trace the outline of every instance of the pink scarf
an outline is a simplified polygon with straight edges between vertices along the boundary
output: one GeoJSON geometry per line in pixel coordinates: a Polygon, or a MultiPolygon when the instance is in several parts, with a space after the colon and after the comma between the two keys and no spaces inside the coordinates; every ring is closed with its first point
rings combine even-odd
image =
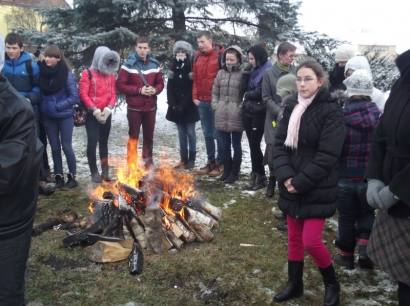
{"type": "Polygon", "coordinates": [[[301,118],[303,114],[314,99],[317,93],[317,91],[314,95],[309,98],[304,98],[298,95],[298,104],[294,108],[290,117],[287,132],[287,136],[284,145],[293,149],[297,149],[298,144],[298,140],[300,125],[301,118]]]}

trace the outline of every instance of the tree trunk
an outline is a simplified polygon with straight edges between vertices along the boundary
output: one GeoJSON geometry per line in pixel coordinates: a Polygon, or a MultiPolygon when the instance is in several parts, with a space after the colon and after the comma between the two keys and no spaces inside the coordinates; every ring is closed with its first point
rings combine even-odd
{"type": "Polygon", "coordinates": [[[175,0],[174,3],[175,4],[173,8],[172,9],[172,17],[174,28],[175,33],[181,35],[186,33],[186,23],[185,25],[186,19],[184,9],[184,7],[179,0],[175,0]]]}

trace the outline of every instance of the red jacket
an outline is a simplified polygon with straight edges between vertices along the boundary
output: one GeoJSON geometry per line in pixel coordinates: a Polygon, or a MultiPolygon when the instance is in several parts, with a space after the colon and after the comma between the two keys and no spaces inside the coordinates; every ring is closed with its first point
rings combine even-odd
{"type": "Polygon", "coordinates": [[[211,102],[212,98],[212,88],[214,80],[220,68],[220,56],[223,51],[223,47],[216,46],[210,52],[204,53],[198,51],[195,53],[193,67],[192,71],[193,73],[193,100],[198,99],[196,100],[211,102]]]}
{"type": "Polygon", "coordinates": [[[157,95],[164,89],[164,82],[162,74],[160,70],[159,62],[149,56],[144,63],[136,54],[132,53],[122,67],[121,67],[117,81],[117,89],[126,96],[126,101],[128,105],[128,109],[139,111],[151,111],[156,109],[157,95]],[[136,68],[138,67],[149,85],[154,87],[156,90],[156,95],[152,96],[145,96],[140,93],[144,83],[137,69],[136,68]]]}
{"type": "Polygon", "coordinates": [[[86,108],[89,109],[97,108],[101,110],[108,106],[112,108],[115,106],[116,100],[116,91],[115,84],[116,80],[114,75],[108,75],[100,73],[91,68],[88,70],[84,70],[81,75],[79,83],[79,93],[80,99],[86,108]],[[91,73],[91,80],[88,73],[88,72],[89,70],[91,73]]]}

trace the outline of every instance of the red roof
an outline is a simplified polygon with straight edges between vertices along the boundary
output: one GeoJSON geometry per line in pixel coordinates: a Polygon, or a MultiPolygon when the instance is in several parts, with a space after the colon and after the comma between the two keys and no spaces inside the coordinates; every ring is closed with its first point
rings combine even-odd
{"type": "Polygon", "coordinates": [[[23,7],[30,8],[51,8],[49,7],[58,8],[71,8],[65,0],[0,0],[0,5],[7,5],[23,7]]]}

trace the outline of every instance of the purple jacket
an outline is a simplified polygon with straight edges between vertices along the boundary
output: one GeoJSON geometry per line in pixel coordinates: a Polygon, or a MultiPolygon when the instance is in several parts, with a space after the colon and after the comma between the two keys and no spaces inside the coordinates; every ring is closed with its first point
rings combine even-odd
{"type": "Polygon", "coordinates": [[[340,178],[358,181],[363,180],[367,166],[373,138],[373,134],[379,120],[380,112],[374,102],[364,100],[350,100],[345,106],[343,110],[346,128],[346,135],[341,157],[340,170],[340,178]]]}

